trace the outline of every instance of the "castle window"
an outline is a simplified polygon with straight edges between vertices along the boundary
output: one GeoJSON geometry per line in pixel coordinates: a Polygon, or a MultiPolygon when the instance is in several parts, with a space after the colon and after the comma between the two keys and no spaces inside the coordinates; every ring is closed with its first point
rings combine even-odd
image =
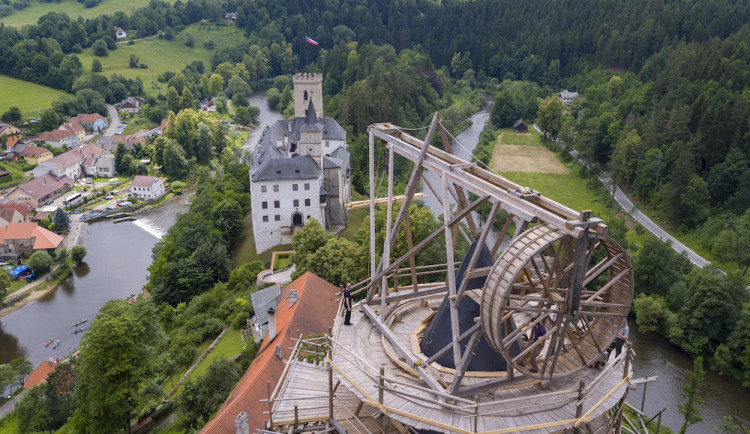
{"type": "Polygon", "coordinates": [[[276,200],[278,201],[274,201],[274,208],[280,208],[280,201],[276,200]]]}
{"type": "Polygon", "coordinates": [[[293,187],[293,191],[298,191],[298,184],[293,184],[292,187],[293,187]]]}
{"type": "Polygon", "coordinates": [[[275,221],[280,221],[280,215],[275,215],[274,218],[275,221]]]}
{"type": "Polygon", "coordinates": [[[308,100],[308,95],[307,91],[304,91],[304,99],[305,101],[308,100]]]}
{"type": "Polygon", "coordinates": [[[309,199],[305,199],[305,206],[310,206],[311,204],[311,200],[309,199]]]}
{"type": "Polygon", "coordinates": [[[261,191],[262,193],[266,193],[267,191],[267,187],[266,185],[262,185],[261,187],[261,191]]]}
{"type": "Polygon", "coordinates": [[[325,147],[329,147],[330,145],[330,143],[327,139],[325,142],[325,147]]]}
{"type": "Polygon", "coordinates": [[[293,206],[295,207],[299,207],[299,201],[298,199],[294,199],[293,202],[293,206]]]}
{"type": "Polygon", "coordinates": [[[262,209],[267,209],[268,207],[268,203],[265,201],[263,201],[262,204],[262,209]]]}
{"type": "Polygon", "coordinates": [[[279,185],[273,185],[273,192],[279,192],[279,185]]]}
{"type": "Polygon", "coordinates": [[[263,216],[262,218],[263,222],[268,222],[269,220],[268,216],[263,216]]]}
{"type": "Polygon", "coordinates": [[[304,186],[304,190],[308,191],[309,189],[310,191],[310,183],[305,183],[304,186]]]}

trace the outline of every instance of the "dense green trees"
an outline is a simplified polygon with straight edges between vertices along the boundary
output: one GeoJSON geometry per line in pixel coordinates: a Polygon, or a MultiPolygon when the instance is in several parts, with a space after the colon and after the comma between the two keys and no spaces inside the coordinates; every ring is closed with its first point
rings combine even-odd
{"type": "Polygon", "coordinates": [[[183,384],[181,392],[177,399],[178,408],[184,423],[188,426],[194,428],[199,428],[204,425],[222,404],[231,390],[242,374],[238,365],[228,360],[215,360],[209,366],[205,374],[196,380],[190,380],[183,384]]]}
{"type": "Polygon", "coordinates": [[[28,391],[19,402],[17,406],[18,422],[18,428],[20,432],[34,432],[55,431],[64,425],[73,412],[73,389],[75,385],[77,373],[72,362],[63,362],[57,364],[54,369],[49,375],[46,382],[28,391]]]}
{"type": "Polygon", "coordinates": [[[40,275],[47,273],[50,269],[54,262],[52,257],[45,251],[37,251],[30,256],[28,260],[29,267],[36,273],[40,275]]]}
{"type": "Polygon", "coordinates": [[[124,300],[112,300],[105,304],[83,338],[80,355],[76,364],[77,378],[74,394],[75,410],[73,421],[75,429],[84,432],[127,432],[132,418],[140,402],[140,390],[145,380],[154,373],[159,348],[164,338],[154,304],[149,300],[141,300],[135,303],[129,303],[124,300]]]}
{"type": "Polygon", "coordinates": [[[76,245],[72,247],[71,252],[71,257],[75,263],[81,263],[85,257],[87,253],[87,250],[85,246],[77,245],[76,245]]]}

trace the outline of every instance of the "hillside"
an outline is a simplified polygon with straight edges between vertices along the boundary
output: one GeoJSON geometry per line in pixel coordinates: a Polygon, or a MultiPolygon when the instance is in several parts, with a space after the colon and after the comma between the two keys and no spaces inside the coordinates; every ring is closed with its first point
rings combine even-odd
{"type": "MultiPolygon", "coordinates": [[[[84,7],[84,3],[73,0],[66,0],[48,3],[32,0],[30,6],[0,19],[0,21],[6,25],[18,27],[36,24],[40,17],[50,12],[65,13],[74,19],[80,16],[86,19],[94,18],[103,14],[112,14],[119,11],[129,13],[134,9],[144,7],[149,4],[149,0],[129,0],[125,1],[115,0],[103,0],[96,6],[89,8],[84,7]]],[[[164,0],[170,3],[174,1],[164,0]]]]}
{"type": "Polygon", "coordinates": [[[20,108],[25,118],[32,118],[39,117],[43,110],[50,107],[52,102],[65,94],[63,91],[2,75],[0,75],[0,113],[3,113],[13,106],[20,108]]]}

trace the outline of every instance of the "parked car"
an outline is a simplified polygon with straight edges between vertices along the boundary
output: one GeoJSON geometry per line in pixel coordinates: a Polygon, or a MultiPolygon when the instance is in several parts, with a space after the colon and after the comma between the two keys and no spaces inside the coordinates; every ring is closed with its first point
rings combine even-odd
{"type": "Polygon", "coordinates": [[[27,282],[31,282],[35,280],[39,277],[37,274],[32,272],[32,273],[27,276],[26,279],[27,282]]]}
{"type": "Polygon", "coordinates": [[[53,203],[53,199],[50,199],[46,201],[45,204],[46,205],[51,205],[53,203]]]}

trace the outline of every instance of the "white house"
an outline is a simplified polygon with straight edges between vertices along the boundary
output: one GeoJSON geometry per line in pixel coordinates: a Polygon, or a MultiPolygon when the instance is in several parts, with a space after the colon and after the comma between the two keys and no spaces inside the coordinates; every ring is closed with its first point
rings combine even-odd
{"type": "Polygon", "coordinates": [[[579,96],[579,92],[570,92],[566,90],[563,90],[558,96],[563,103],[564,105],[568,106],[572,103],[573,99],[579,96]]]}
{"type": "Polygon", "coordinates": [[[119,112],[135,113],[139,113],[140,109],[140,105],[145,101],[141,98],[135,97],[128,97],[122,101],[118,106],[119,112]]]}
{"type": "Polygon", "coordinates": [[[127,36],[127,35],[126,31],[119,27],[115,27],[116,37],[117,39],[126,38],[127,36]]]}
{"type": "Polygon", "coordinates": [[[39,177],[47,173],[51,173],[56,176],[67,176],[73,179],[79,178],[88,174],[92,176],[95,172],[94,167],[98,159],[104,155],[104,150],[95,146],[90,144],[86,144],[75,148],[39,164],[32,172],[35,177],[39,177]]]}
{"type": "Polygon", "coordinates": [[[346,132],[334,119],[319,117],[316,113],[322,113],[322,75],[303,73],[294,75],[295,119],[277,121],[263,133],[254,152],[250,172],[250,186],[253,227],[257,252],[261,253],[277,245],[291,243],[291,237],[295,230],[302,226],[311,218],[315,218],[327,229],[337,226],[346,226],[347,214],[345,206],[351,199],[351,187],[349,163],[350,155],[346,147],[346,132]]]}
{"type": "Polygon", "coordinates": [[[108,125],[108,120],[104,117],[97,113],[91,114],[79,114],[75,117],[84,127],[89,129],[93,131],[103,131],[108,125]]]}
{"type": "Polygon", "coordinates": [[[77,146],[79,142],[79,138],[77,133],[73,131],[64,129],[57,129],[52,131],[42,133],[37,140],[53,147],[61,147],[65,146],[72,147],[77,146]]]}
{"type": "Polygon", "coordinates": [[[164,194],[165,188],[164,180],[158,177],[138,175],[134,179],[129,190],[129,194],[136,195],[139,200],[143,200],[156,198],[164,194]]]}

